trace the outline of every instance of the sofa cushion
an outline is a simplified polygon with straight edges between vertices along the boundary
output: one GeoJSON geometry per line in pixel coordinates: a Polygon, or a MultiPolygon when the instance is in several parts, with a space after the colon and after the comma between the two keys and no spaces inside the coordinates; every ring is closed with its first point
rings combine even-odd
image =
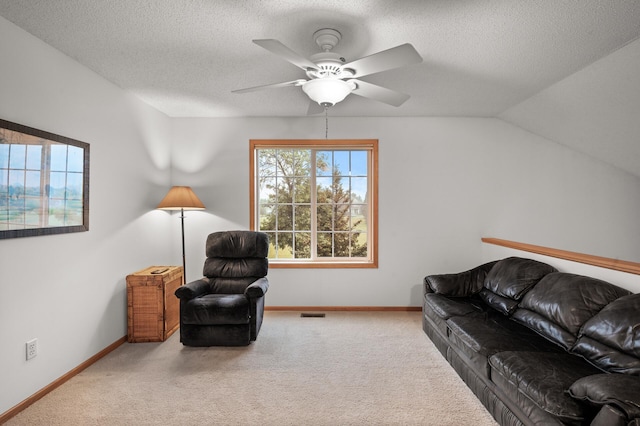
{"type": "Polygon", "coordinates": [[[513,319],[529,327],[548,339],[568,349],[574,345],[581,327],[605,306],[619,297],[629,294],[628,291],[607,282],[593,278],[574,274],[555,272],[547,275],[526,294],[513,315],[513,319]]]}
{"type": "Polygon", "coordinates": [[[481,374],[484,378],[489,378],[489,372],[488,357],[498,352],[512,350],[535,351],[560,351],[561,349],[556,347],[527,328],[509,319],[500,313],[490,311],[483,313],[476,313],[465,316],[454,316],[447,320],[447,324],[450,330],[450,344],[463,353],[474,366],[477,374],[481,374]]]}
{"type": "Polygon", "coordinates": [[[531,352],[508,351],[496,353],[490,357],[489,362],[491,369],[491,379],[505,394],[512,395],[522,394],[543,410],[564,422],[580,424],[588,415],[584,406],[570,396],[566,391],[575,381],[583,377],[599,373],[597,369],[581,358],[564,352],[531,352]]]}
{"type": "Polygon", "coordinates": [[[527,328],[496,313],[488,312],[450,318],[447,322],[452,334],[460,338],[471,350],[488,356],[500,351],[520,349],[526,351],[560,351],[560,349],[551,344],[527,328]]]}
{"type": "Polygon", "coordinates": [[[602,369],[611,372],[640,375],[640,293],[622,297],[605,306],[600,312],[586,322],[582,328],[580,337],[571,351],[584,357],[602,369]]]}
{"type": "Polygon", "coordinates": [[[440,294],[432,293],[427,293],[424,298],[423,315],[430,320],[434,327],[444,336],[448,336],[448,328],[446,320],[452,316],[465,315],[475,312],[479,310],[471,301],[469,298],[451,298],[440,294]]]}
{"type": "Polygon", "coordinates": [[[587,401],[594,405],[599,406],[608,404],[613,405],[624,411],[628,418],[633,418],[640,417],[640,406],[638,402],[640,399],[640,380],[636,377],[627,375],[611,374],[599,374],[585,377],[578,380],[569,387],[569,394],[575,399],[587,401]]]}
{"type": "Polygon", "coordinates": [[[511,315],[515,310],[519,301],[522,299],[525,294],[545,276],[550,273],[556,271],[556,269],[547,264],[533,260],[515,257],[510,257],[499,261],[494,265],[487,275],[483,285],[484,288],[480,291],[480,296],[488,305],[501,312],[507,315],[511,315]]]}
{"type": "MultiPolygon", "coordinates": [[[[471,313],[480,311],[480,308],[471,300],[467,298],[451,298],[435,293],[429,293],[425,295],[425,304],[429,311],[441,318],[446,320],[453,316],[463,316],[471,313]]],[[[431,313],[427,315],[431,317],[431,313]]]]}

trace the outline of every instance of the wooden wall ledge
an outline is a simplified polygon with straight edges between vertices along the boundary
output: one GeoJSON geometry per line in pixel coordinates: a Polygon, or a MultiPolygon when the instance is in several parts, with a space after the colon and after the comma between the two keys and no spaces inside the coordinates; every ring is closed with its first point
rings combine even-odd
{"type": "Polygon", "coordinates": [[[519,250],[540,254],[557,258],[581,263],[620,271],[633,274],[640,275],[640,263],[633,262],[597,256],[562,250],[529,244],[494,238],[481,238],[484,243],[497,245],[519,250]]]}

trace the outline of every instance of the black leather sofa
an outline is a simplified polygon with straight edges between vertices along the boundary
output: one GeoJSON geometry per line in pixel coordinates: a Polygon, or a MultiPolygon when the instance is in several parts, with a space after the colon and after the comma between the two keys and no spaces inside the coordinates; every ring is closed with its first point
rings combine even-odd
{"type": "Polygon", "coordinates": [[[500,425],[584,425],[605,426],[640,425],[640,296],[601,280],[557,271],[549,265],[534,260],[512,257],[482,265],[461,273],[430,275],[424,278],[423,329],[438,349],[500,425]]]}

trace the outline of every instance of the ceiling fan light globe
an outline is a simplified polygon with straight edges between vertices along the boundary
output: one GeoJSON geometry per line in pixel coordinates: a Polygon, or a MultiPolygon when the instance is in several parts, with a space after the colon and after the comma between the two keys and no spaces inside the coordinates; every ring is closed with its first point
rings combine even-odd
{"type": "Polygon", "coordinates": [[[349,82],[343,80],[326,78],[307,81],[302,87],[303,91],[308,95],[311,100],[323,106],[332,106],[346,98],[356,87],[355,83],[349,82]]]}

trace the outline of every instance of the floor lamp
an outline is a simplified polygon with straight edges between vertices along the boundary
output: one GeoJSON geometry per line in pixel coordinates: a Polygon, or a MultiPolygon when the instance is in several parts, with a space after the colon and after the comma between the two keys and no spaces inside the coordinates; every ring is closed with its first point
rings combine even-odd
{"type": "Polygon", "coordinates": [[[205,208],[203,204],[193,191],[190,186],[173,186],[157,207],[157,209],[170,210],[179,210],[181,214],[182,258],[183,262],[183,284],[186,284],[186,267],[185,246],[184,223],[184,210],[201,210],[205,208]]]}

